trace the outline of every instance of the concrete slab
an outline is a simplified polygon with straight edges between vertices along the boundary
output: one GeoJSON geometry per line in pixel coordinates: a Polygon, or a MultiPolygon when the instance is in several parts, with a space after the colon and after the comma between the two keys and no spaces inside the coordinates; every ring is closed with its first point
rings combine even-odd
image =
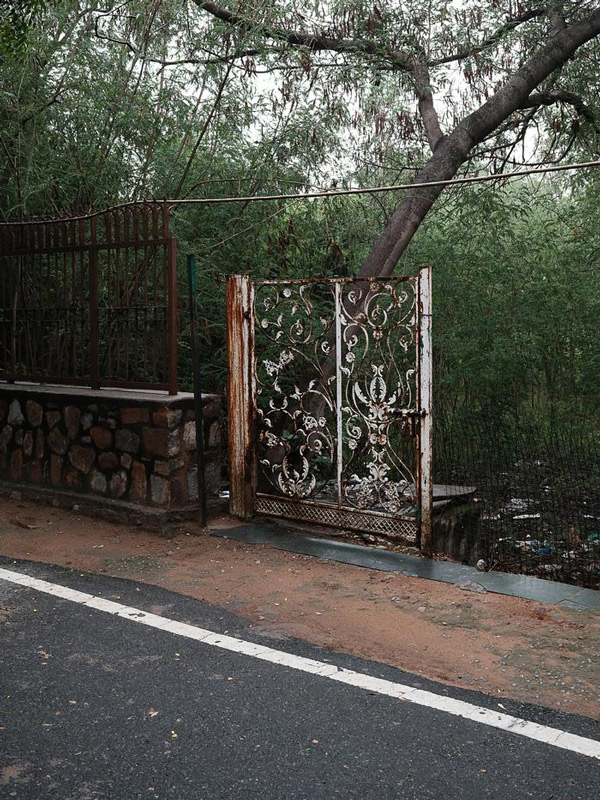
{"type": "MultiPolygon", "coordinates": [[[[41,393],[62,397],[77,396],[100,400],[129,400],[133,402],[141,402],[145,404],[172,405],[182,401],[188,401],[193,398],[193,394],[188,392],[180,392],[175,395],[169,395],[165,390],[137,389],[123,389],[111,387],[93,389],[88,387],[58,384],[23,382],[12,383],[0,382],[0,393],[9,393],[13,394],[17,391],[25,395],[33,395],[41,393]]],[[[218,398],[218,395],[203,395],[203,400],[207,401],[218,398]]]]}
{"type": "Polygon", "coordinates": [[[368,568],[449,583],[474,592],[491,592],[529,599],[546,604],[588,609],[600,611],[600,593],[593,590],[529,576],[495,572],[480,572],[476,568],[454,562],[438,561],[396,552],[327,539],[307,536],[287,531],[280,531],[253,524],[246,524],[230,528],[210,531],[213,536],[238,540],[253,544],[266,544],[275,548],[368,568]]]}

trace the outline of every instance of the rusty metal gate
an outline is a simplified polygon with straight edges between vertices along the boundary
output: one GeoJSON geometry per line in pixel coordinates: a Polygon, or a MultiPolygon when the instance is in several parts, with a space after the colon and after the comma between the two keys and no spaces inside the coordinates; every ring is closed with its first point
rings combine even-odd
{"type": "Polygon", "coordinates": [[[230,478],[231,512],[243,518],[258,513],[383,535],[430,549],[432,500],[431,347],[431,268],[423,267],[416,276],[382,279],[325,279],[252,281],[246,276],[229,276],[227,288],[228,317],[230,478]]]}

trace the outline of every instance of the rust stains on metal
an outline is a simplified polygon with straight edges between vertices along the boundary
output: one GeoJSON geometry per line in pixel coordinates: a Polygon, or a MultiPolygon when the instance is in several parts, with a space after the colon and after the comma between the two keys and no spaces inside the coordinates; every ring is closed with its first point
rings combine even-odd
{"type": "Polygon", "coordinates": [[[254,460],[253,455],[253,437],[254,421],[253,406],[254,366],[254,329],[252,316],[253,300],[253,286],[248,276],[233,275],[227,278],[226,294],[227,316],[227,337],[229,372],[228,393],[228,419],[230,474],[230,510],[233,515],[243,518],[250,516],[253,511],[254,460]]]}
{"type": "Polygon", "coordinates": [[[176,244],[169,232],[169,210],[166,204],[152,203],[113,208],[101,213],[76,218],[0,224],[0,378],[11,381],[28,380],[80,385],[164,389],[176,394],[177,299],[176,244]]]}
{"type": "Polygon", "coordinates": [[[419,443],[419,503],[421,520],[420,529],[420,547],[425,554],[431,555],[432,545],[433,476],[432,471],[433,445],[432,394],[432,359],[431,336],[432,301],[432,279],[430,266],[424,266],[420,268],[418,281],[419,353],[418,363],[419,367],[419,407],[421,418],[420,422],[419,443]]]}

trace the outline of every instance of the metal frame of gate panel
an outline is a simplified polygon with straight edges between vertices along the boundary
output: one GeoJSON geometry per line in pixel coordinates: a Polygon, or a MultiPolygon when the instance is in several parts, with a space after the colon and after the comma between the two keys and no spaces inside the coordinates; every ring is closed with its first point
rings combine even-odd
{"type": "MultiPolygon", "coordinates": [[[[431,398],[431,270],[429,266],[421,268],[415,277],[417,322],[416,329],[416,361],[418,372],[417,395],[417,415],[419,419],[418,451],[415,460],[415,473],[418,513],[390,514],[378,511],[336,506],[331,504],[256,492],[257,478],[254,439],[256,424],[255,393],[256,389],[254,339],[254,285],[248,276],[230,276],[227,281],[227,320],[229,371],[229,443],[230,465],[230,513],[244,519],[255,513],[299,519],[308,522],[376,533],[401,538],[410,543],[417,543],[427,553],[431,548],[432,481],[431,476],[432,441],[431,398]]],[[[357,279],[321,279],[264,281],[259,284],[282,285],[328,283],[334,285],[337,299],[342,284],[350,284],[357,279]]],[[[339,481],[340,460],[338,456],[337,474],[339,481]]],[[[336,338],[339,343],[339,328],[336,338]]]]}
{"type": "Polygon", "coordinates": [[[419,546],[427,555],[431,555],[432,550],[433,476],[432,472],[433,450],[432,389],[432,353],[431,336],[432,314],[432,275],[431,266],[426,265],[419,268],[418,283],[418,360],[418,406],[421,415],[419,433],[419,456],[417,460],[417,494],[420,519],[419,546]]]}
{"type": "Polygon", "coordinates": [[[227,277],[226,292],[227,316],[227,341],[229,372],[228,379],[228,429],[230,500],[230,513],[243,519],[252,516],[254,508],[255,465],[253,455],[253,436],[255,427],[253,397],[254,393],[254,330],[252,310],[253,306],[253,286],[248,276],[235,275],[227,277]]]}

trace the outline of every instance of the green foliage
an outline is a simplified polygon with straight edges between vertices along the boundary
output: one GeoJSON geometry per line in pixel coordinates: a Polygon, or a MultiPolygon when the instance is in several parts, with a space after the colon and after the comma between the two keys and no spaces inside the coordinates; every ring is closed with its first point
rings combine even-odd
{"type": "Polygon", "coordinates": [[[453,409],[517,418],[542,416],[550,426],[570,417],[584,425],[600,411],[600,355],[597,345],[600,293],[597,205],[592,188],[577,195],[563,181],[543,182],[522,183],[500,191],[491,187],[461,191],[445,211],[435,214],[419,234],[406,260],[434,263],[436,390],[440,407],[447,401],[453,409]]]}
{"type": "MultiPolygon", "coordinates": [[[[9,56],[0,59],[0,212],[7,218],[87,210],[129,199],[256,193],[330,184],[334,175],[338,185],[382,184],[410,178],[429,156],[426,137],[416,103],[414,74],[402,65],[424,56],[430,64],[430,82],[444,131],[450,131],[460,118],[483,102],[546,39],[547,23],[536,15],[524,25],[506,23],[523,9],[509,0],[452,2],[424,0],[373,5],[362,0],[249,2],[239,5],[246,24],[227,25],[193,3],[176,0],[81,1],[1,0],[0,46],[9,56]],[[337,50],[289,46],[287,33],[297,30],[341,43],[337,50]]],[[[528,156],[543,160],[569,152],[587,156],[598,148],[598,127],[567,104],[559,104],[538,109],[533,123],[525,110],[517,113],[474,153],[478,163],[511,164],[526,139],[528,156]]],[[[597,43],[590,42],[579,57],[568,62],[542,89],[580,90],[593,113],[598,109],[597,43]]],[[[590,12],[585,2],[565,5],[568,24],[590,12]]],[[[392,197],[381,206],[389,213],[392,197]]]]}
{"type": "MultiPolygon", "coordinates": [[[[233,27],[212,18],[192,3],[76,0],[3,4],[3,24],[27,45],[0,61],[0,212],[5,219],[78,212],[139,198],[243,196],[267,193],[294,193],[332,185],[372,185],[410,178],[428,156],[414,97],[414,80],[407,71],[391,69],[393,52],[415,57],[425,40],[433,87],[445,130],[479,103],[545,39],[547,24],[536,17],[522,26],[506,25],[516,6],[510,2],[423,0],[372,5],[361,0],[304,3],[251,1],[239,7],[251,24],[233,27]],[[337,52],[288,47],[282,31],[310,30],[351,43],[337,52]],[[464,49],[472,52],[456,62],[443,60],[464,49]],[[494,46],[478,49],[473,45],[490,40],[494,46]]],[[[435,267],[437,393],[450,408],[517,416],[543,409],[544,418],[597,411],[600,369],[595,343],[599,308],[597,200],[588,178],[575,177],[504,188],[454,189],[426,221],[406,255],[404,270],[426,260],[435,267]]],[[[198,256],[203,306],[202,337],[209,389],[221,389],[225,372],[223,287],[226,274],[247,272],[258,278],[354,274],[394,209],[397,192],[370,197],[178,207],[172,220],[181,259],[181,287],[187,251],[198,256]]],[[[565,105],[540,110],[537,136],[526,143],[544,157],[565,150],[586,157],[598,146],[594,126],[565,105]],[[573,142],[572,122],[581,126],[573,142]]],[[[594,42],[542,88],[580,87],[593,111],[599,99],[594,42]]],[[[481,167],[513,154],[510,132],[521,128],[520,114],[476,155],[481,167]]],[[[188,383],[191,376],[184,327],[180,369],[188,383]]],[[[568,23],[589,12],[585,3],[567,4],[568,23]]]]}
{"type": "Polygon", "coordinates": [[[25,53],[27,46],[28,35],[30,31],[40,20],[42,13],[47,5],[46,0],[0,0],[0,60],[6,58],[17,59],[25,53]]]}

